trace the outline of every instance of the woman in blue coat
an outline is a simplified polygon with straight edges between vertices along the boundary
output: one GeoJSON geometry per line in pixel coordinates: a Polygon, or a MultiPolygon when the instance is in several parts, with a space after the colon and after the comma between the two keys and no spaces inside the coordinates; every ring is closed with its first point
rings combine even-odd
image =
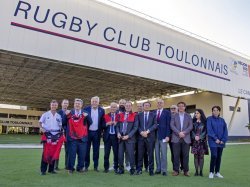
{"type": "Polygon", "coordinates": [[[228,138],[228,134],[227,125],[224,119],[220,117],[220,113],[221,109],[219,106],[215,106],[213,107],[212,108],[212,116],[208,117],[207,120],[207,127],[208,141],[210,149],[211,155],[210,167],[210,171],[209,178],[215,178],[213,177],[223,178],[223,177],[220,173],[220,169],[222,153],[228,138]]]}

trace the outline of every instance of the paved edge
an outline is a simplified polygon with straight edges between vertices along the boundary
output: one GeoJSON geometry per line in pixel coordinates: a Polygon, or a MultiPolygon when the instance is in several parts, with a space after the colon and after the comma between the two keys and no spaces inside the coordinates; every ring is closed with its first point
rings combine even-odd
{"type": "MultiPolygon", "coordinates": [[[[0,144],[0,149],[41,149],[44,147],[40,144],[0,144]]],[[[250,142],[240,142],[236,143],[228,143],[225,145],[249,145],[250,143],[250,142]]],[[[100,145],[100,148],[104,148],[104,145],[100,145]]],[[[64,147],[65,146],[61,147],[64,148],[64,147]]]]}

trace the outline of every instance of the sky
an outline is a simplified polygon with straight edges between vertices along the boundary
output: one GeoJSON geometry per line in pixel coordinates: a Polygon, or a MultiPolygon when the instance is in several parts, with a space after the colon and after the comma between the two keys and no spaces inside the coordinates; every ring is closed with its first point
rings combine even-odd
{"type": "Polygon", "coordinates": [[[250,0],[152,0],[112,0],[112,1],[159,19],[191,32],[218,43],[247,55],[250,60],[250,0]]]}

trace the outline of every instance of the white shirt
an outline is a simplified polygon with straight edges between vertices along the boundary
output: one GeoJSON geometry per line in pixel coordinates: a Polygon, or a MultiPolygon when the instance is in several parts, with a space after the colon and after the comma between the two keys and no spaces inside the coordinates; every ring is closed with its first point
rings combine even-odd
{"type": "Polygon", "coordinates": [[[181,126],[181,132],[183,128],[184,117],[184,113],[179,113],[179,115],[181,126]]]}
{"type": "Polygon", "coordinates": [[[94,131],[98,130],[98,108],[95,109],[91,108],[91,116],[93,123],[90,125],[89,130],[94,131]]]}
{"type": "Polygon", "coordinates": [[[52,132],[55,131],[59,131],[61,129],[62,125],[62,119],[60,115],[56,112],[54,116],[51,111],[48,111],[44,113],[41,117],[39,121],[41,124],[42,122],[42,128],[46,130],[47,131],[53,131],[51,132],[54,136],[54,134],[57,134],[57,132],[52,132]]]}
{"type": "Polygon", "coordinates": [[[145,112],[144,113],[144,125],[143,123],[144,127],[144,130],[148,130],[146,128],[147,125],[146,122],[147,120],[148,122],[149,111],[145,112]],[[145,119],[146,116],[146,120],[145,119]]]}
{"type": "Polygon", "coordinates": [[[81,114],[81,110],[77,110],[79,111],[75,110],[75,115],[78,116],[81,114]]]}
{"type": "Polygon", "coordinates": [[[145,120],[145,115],[148,117],[146,117],[148,121],[149,110],[148,112],[144,112],[144,118],[145,120]]]}

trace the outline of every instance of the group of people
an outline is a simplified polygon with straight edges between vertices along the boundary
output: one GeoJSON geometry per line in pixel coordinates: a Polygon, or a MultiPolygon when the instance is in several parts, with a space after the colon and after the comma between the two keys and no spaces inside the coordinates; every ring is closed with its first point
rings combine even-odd
{"type": "Polygon", "coordinates": [[[90,157],[91,145],[93,149],[93,159],[94,171],[99,172],[99,154],[101,137],[103,137],[104,145],[104,173],[110,172],[110,154],[112,149],[113,154],[112,167],[115,173],[119,175],[124,174],[125,168],[129,171],[130,175],[141,175],[143,171],[143,166],[150,176],[157,174],[167,176],[168,172],[167,151],[169,143],[171,154],[171,159],[173,167],[173,176],[178,176],[182,170],[185,176],[190,176],[189,171],[189,154],[191,146],[191,153],[194,154],[195,176],[203,176],[204,155],[209,155],[209,144],[211,157],[209,178],[219,177],[224,178],[220,173],[221,160],[223,149],[227,141],[227,125],[224,120],[220,115],[221,108],[217,106],[212,107],[212,116],[206,118],[204,112],[200,109],[196,110],[193,119],[189,114],[185,112],[186,106],[185,102],[180,102],[176,105],[170,106],[170,111],[164,108],[164,100],[160,99],[157,100],[157,110],[151,110],[151,102],[137,103],[137,112],[132,111],[132,102],[121,99],[118,103],[112,102],[110,105],[110,112],[106,114],[103,108],[99,106],[99,97],[91,97],[91,105],[84,108],[82,99],[74,99],[74,108],[68,111],[69,102],[66,98],[61,102],[62,108],[57,112],[58,104],[56,100],[52,100],[50,104],[50,110],[42,115],[39,121],[42,133],[42,141],[44,146],[41,164],[41,174],[45,175],[48,167],[48,172],[54,174],[58,168],[58,163],[60,151],[63,141],[65,148],[65,167],[71,175],[75,170],[78,172],[87,172],[90,165],[90,157]],[[155,161],[154,156],[156,159],[156,169],[154,166],[155,161]],[[76,155],[77,157],[77,165],[75,166],[76,155]]]}

